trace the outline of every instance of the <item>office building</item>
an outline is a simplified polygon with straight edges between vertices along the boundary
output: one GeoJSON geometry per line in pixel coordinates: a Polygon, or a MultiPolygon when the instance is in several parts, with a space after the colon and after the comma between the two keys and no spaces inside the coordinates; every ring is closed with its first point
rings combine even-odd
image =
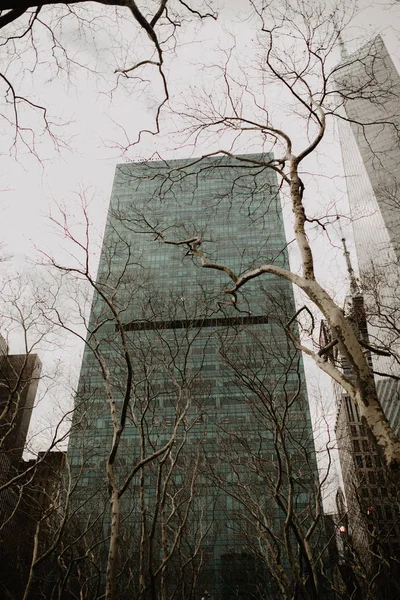
{"type": "MultiPolygon", "coordinates": [[[[141,597],[174,597],[187,600],[204,596],[222,600],[263,598],[278,588],[278,577],[289,589],[296,589],[293,558],[301,565],[303,586],[315,585],[295,535],[315,518],[319,508],[316,460],[302,361],[285,334],[286,323],[296,312],[291,284],[270,274],[254,280],[238,294],[236,305],[225,291],[231,282],[223,271],[204,268],[192,248],[201,248],[210,260],[241,273],[267,262],[289,266],[276,176],[266,165],[272,156],[250,155],[235,157],[129,163],[117,167],[93,301],[68,454],[79,487],[75,502],[81,502],[81,524],[102,523],[101,531],[89,530],[103,573],[93,573],[93,580],[103,585],[109,527],[109,504],[105,468],[112,441],[112,410],[122,427],[121,442],[115,461],[122,510],[120,575],[122,588],[141,597]],[[288,510],[297,513],[290,522],[286,548],[281,535],[288,510]]],[[[317,517],[316,538],[321,523],[317,517]]]]}
{"type": "MultiPolygon", "coordinates": [[[[340,120],[340,140],[361,283],[367,314],[369,337],[372,345],[388,350],[398,357],[400,356],[400,340],[396,325],[400,316],[400,305],[398,301],[400,290],[400,272],[399,268],[400,246],[400,176],[398,167],[400,160],[400,77],[382,39],[380,35],[351,55],[343,57],[336,81],[346,120],[340,120]]],[[[372,363],[376,375],[378,396],[394,431],[400,432],[399,390],[398,381],[385,375],[399,376],[398,360],[372,353],[372,363]]]]}
{"type": "MultiPolygon", "coordinates": [[[[340,586],[347,590],[352,589],[355,597],[372,598],[378,600],[396,596],[400,589],[398,565],[400,554],[400,511],[397,482],[387,470],[379,450],[365,422],[361,419],[358,407],[338,384],[334,384],[337,411],[336,416],[335,431],[346,500],[346,511],[343,498],[340,502],[337,521],[339,549],[341,556],[339,571],[342,579],[340,586]]],[[[343,240],[346,260],[349,270],[351,293],[347,297],[345,303],[345,313],[360,341],[370,345],[364,300],[355,279],[345,241],[343,240]]],[[[353,377],[350,363],[333,347],[328,354],[327,359],[337,366],[340,365],[342,371],[349,379],[353,377]]],[[[329,329],[325,321],[322,321],[320,333],[320,345],[325,348],[332,339],[329,329]]],[[[368,363],[372,368],[372,357],[368,351],[367,356],[368,363]]]]}
{"type": "Polygon", "coordinates": [[[0,427],[0,448],[1,472],[7,478],[9,468],[17,469],[23,453],[35,399],[36,393],[41,371],[41,362],[37,354],[27,355],[13,355],[8,353],[8,346],[1,337],[0,350],[0,412],[1,416],[0,427]]]}
{"type": "MultiPolygon", "coordinates": [[[[339,121],[340,140],[360,277],[360,290],[353,278],[351,282],[352,292],[346,302],[346,312],[360,338],[366,343],[399,356],[400,345],[395,323],[399,316],[399,293],[400,273],[398,265],[400,246],[399,160],[400,156],[400,111],[398,99],[400,94],[400,77],[382,39],[379,35],[351,55],[344,54],[336,76],[336,85],[344,119],[339,121]]],[[[361,421],[357,407],[347,395],[337,389],[338,399],[336,429],[343,481],[347,502],[349,530],[343,533],[348,546],[347,559],[352,566],[363,597],[397,597],[399,593],[399,575],[397,567],[400,549],[399,508],[397,486],[382,464],[380,455],[365,424],[361,421]],[[370,586],[370,581],[375,582],[375,588],[370,586]]],[[[367,357],[375,374],[377,394],[394,432],[399,433],[399,382],[391,376],[399,374],[397,361],[392,357],[372,352],[367,357]]],[[[339,357],[344,372],[351,373],[347,362],[339,357]]]]}
{"type": "MultiPolygon", "coordinates": [[[[49,471],[50,467],[58,471],[59,478],[62,465],[59,458],[63,453],[56,452],[39,454],[38,465],[36,459],[26,464],[22,459],[41,372],[41,361],[36,354],[27,355],[23,354],[15,355],[9,353],[8,345],[0,335],[0,527],[0,596],[6,598],[23,596],[29,574],[35,541],[35,533],[38,522],[42,520],[41,526],[37,533],[41,544],[45,530],[49,530],[49,521],[45,514],[46,509],[52,515],[54,508],[56,488],[49,471]]],[[[58,479],[58,493],[60,488],[58,479]]]]}
{"type": "Polygon", "coordinates": [[[346,117],[350,122],[341,121],[341,144],[356,246],[361,275],[369,271],[371,262],[391,260],[392,255],[400,257],[400,233],[399,176],[398,167],[400,156],[400,109],[398,101],[400,93],[400,77],[381,37],[379,36],[351,55],[343,58],[336,80],[337,87],[346,117]]]}
{"type": "Polygon", "coordinates": [[[52,546],[62,526],[62,518],[66,502],[66,489],[67,481],[63,470],[65,466],[65,453],[57,451],[39,452],[37,458],[26,461],[21,460],[18,467],[18,472],[13,471],[8,477],[20,476],[0,495],[2,502],[1,511],[2,523],[0,529],[0,596],[6,598],[22,598],[29,582],[30,588],[28,597],[33,599],[51,596],[54,584],[58,582],[57,555],[51,551],[35,568],[33,580],[29,581],[31,567],[32,563],[43,557],[52,546]]]}

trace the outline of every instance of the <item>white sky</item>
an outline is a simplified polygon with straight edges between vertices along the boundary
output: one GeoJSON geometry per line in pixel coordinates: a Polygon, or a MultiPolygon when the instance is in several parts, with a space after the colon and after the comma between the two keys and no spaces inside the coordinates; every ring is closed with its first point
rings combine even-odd
{"type": "MultiPolygon", "coordinates": [[[[69,81],[65,72],[58,73],[47,64],[39,65],[34,77],[27,73],[21,78],[21,60],[31,61],[31,55],[14,58],[7,72],[20,84],[20,88],[47,105],[51,116],[68,124],[60,128],[61,135],[68,141],[70,148],[56,152],[48,139],[42,138],[37,147],[42,163],[20,147],[18,154],[12,146],[11,130],[4,122],[0,127],[0,149],[3,167],[0,179],[0,238],[4,244],[3,252],[13,257],[3,265],[3,278],[18,272],[30,277],[41,269],[33,264],[38,258],[38,248],[68,260],[63,242],[49,223],[47,215],[56,211],[56,204],[65,205],[75,221],[79,219],[78,193],[84,190],[88,198],[92,198],[88,210],[97,243],[93,247],[93,262],[98,259],[101,233],[104,226],[116,163],[125,161],[118,146],[126,143],[126,133],[132,141],[143,126],[152,127],[155,103],[160,91],[152,66],[143,69],[139,72],[151,82],[147,85],[129,80],[112,92],[116,82],[115,68],[133,64],[129,47],[124,55],[114,24],[110,22],[111,35],[97,34],[97,48],[95,53],[92,41],[78,36],[74,24],[67,21],[60,35],[74,60],[95,67],[101,74],[96,78],[84,69],[73,68],[69,81]]],[[[255,25],[238,12],[247,6],[246,0],[220,0],[221,9],[218,21],[207,20],[202,27],[191,26],[176,53],[174,61],[167,64],[170,87],[179,104],[179,95],[196,97],[200,92],[202,80],[207,82],[209,92],[214,80],[201,67],[206,60],[210,63],[232,44],[232,32],[236,37],[243,67],[254,63],[255,25]]],[[[336,131],[330,131],[318,156],[304,165],[311,175],[305,201],[309,210],[318,214],[317,206],[332,208],[336,203],[341,211],[347,211],[344,186],[340,179],[342,173],[341,158],[336,131]]],[[[360,2],[365,8],[346,31],[344,37],[351,51],[361,33],[367,39],[381,32],[395,59],[399,58],[397,28],[400,6],[387,7],[388,2],[360,2]]],[[[198,155],[225,145],[228,139],[206,140],[196,147],[178,147],[177,137],[171,132],[180,124],[177,116],[163,119],[163,133],[157,137],[145,136],[142,143],[130,151],[126,159],[149,158],[155,151],[170,158],[198,155]]],[[[337,239],[333,239],[333,245],[319,237],[315,242],[318,275],[329,290],[342,299],[347,289],[341,252],[336,249],[337,239]]],[[[73,386],[78,374],[82,344],[69,339],[66,349],[63,339],[59,350],[49,352],[44,347],[40,353],[46,370],[50,372],[60,363],[68,375],[71,367],[73,386]]],[[[71,395],[61,395],[58,388],[47,394],[33,420],[33,431],[37,430],[60,402],[64,405],[70,401],[71,395]]],[[[331,396],[330,383],[306,362],[311,401],[331,396]]],[[[129,42],[141,59],[146,57],[149,47],[145,36],[137,34],[130,24],[124,23],[122,35],[129,42]]],[[[23,351],[21,331],[13,331],[10,336],[11,352],[23,351]]],[[[280,102],[271,87],[267,87],[274,113],[282,118],[280,102]]],[[[251,146],[251,138],[247,137],[237,151],[261,151],[260,146],[251,146]]],[[[287,123],[295,137],[296,123],[288,118],[287,123]]],[[[286,206],[285,213],[290,219],[290,209],[286,206]]],[[[292,237],[288,222],[288,238],[292,237]]]]}

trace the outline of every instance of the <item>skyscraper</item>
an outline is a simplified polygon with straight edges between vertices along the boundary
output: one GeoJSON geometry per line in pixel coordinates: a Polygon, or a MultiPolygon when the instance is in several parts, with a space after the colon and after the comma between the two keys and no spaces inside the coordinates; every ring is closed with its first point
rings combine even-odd
{"type": "MultiPolygon", "coordinates": [[[[337,492],[337,514],[334,519],[337,524],[337,547],[340,558],[338,562],[338,588],[352,597],[361,597],[385,600],[398,595],[399,585],[398,561],[400,550],[400,539],[398,491],[397,480],[387,471],[376,443],[367,425],[362,419],[357,405],[338,384],[334,383],[336,406],[335,434],[342,473],[345,498],[341,489],[337,492]]],[[[364,299],[355,277],[345,239],[342,239],[349,277],[350,291],[345,300],[344,311],[358,338],[365,348],[371,347],[369,337],[364,299]]],[[[333,346],[327,354],[327,359],[341,368],[345,376],[352,381],[353,375],[349,360],[333,346]]],[[[326,322],[322,321],[320,332],[320,346],[326,348],[333,338],[326,322]]],[[[372,368],[371,352],[366,350],[368,364],[372,368]]]]}
{"type": "MultiPolygon", "coordinates": [[[[338,69],[337,87],[343,106],[345,120],[340,120],[340,135],[343,161],[362,288],[366,306],[370,341],[374,345],[400,356],[400,339],[396,325],[400,316],[399,292],[400,288],[400,271],[399,267],[400,247],[400,176],[398,166],[400,162],[400,77],[382,39],[379,35],[353,54],[344,57],[338,69]]],[[[400,389],[397,381],[384,375],[399,375],[398,362],[390,357],[372,353],[372,360],[377,379],[377,390],[386,414],[396,432],[400,432],[400,389]]]]}
{"type": "MultiPolygon", "coordinates": [[[[337,413],[335,427],[335,432],[343,479],[343,483],[347,501],[347,516],[340,524],[346,523],[346,528],[342,536],[351,550],[347,555],[347,566],[351,567],[364,596],[376,599],[394,597],[398,594],[398,560],[400,553],[400,538],[398,492],[397,485],[392,480],[385,467],[377,447],[366,425],[362,420],[357,406],[349,396],[336,386],[337,413]],[[365,585],[365,575],[369,583],[365,585]]],[[[353,289],[352,294],[346,298],[346,314],[362,342],[369,343],[364,300],[359,290],[353,289]]],[[[351,368],[346,358],[332,354],[331,358],[335,363],[339,361],[345,375],[352,378],[351,368]]],[[[326,325],[322,324],[323,337],[328,339],[326,325]]],[[[373,362],[369,354],[369,363],[373,362]]]]}
{"type": "MultiPolygon", "coordinates": [[[[369,363],[375,374],[377,394],[387,417],[395,432],[399,432],[399,384],[391,375],[399,374],[396,362],[388,353],[399,354],[399,337],[395,326],[400,306],[398,301],[400,233],[399,173],[398,166],[400,155],[400,113],[398,100],[400,92],[400,77],[382,39],[379,35],[350,56],[344,52],[341,64],[337,66],[336,86],[342,110],[339,126],[342,154],[360,276],[361,290],[355,281],[346,248],[345,252],[351,280],[351,294],[347,297],[345,310],[360,340],[379,352],[368,352],[369,363]]],[[[347,504],[350,538],[344,537],[351,546],[347,559],[364,597],[370,595],[384,598],[397,596],[399,591],[397,568],[400,544],[399,511],[397,488],[381,462],[381,458],[366,426],[361,420],[357,405],[341,390],[337,390],[337,418],[335,427],[347,504]],[[375,582],[375,589],[370,587],[370,581],[375,582]],[[365,588],[365,572],[369,583],[365,588]]],[[[351,371],[345,358],[338,357],[341,362],[344,373],[351,377],[351,371]]]]}
{"type": "Polygon", "coordinates": [[[319,530],[319,485],[302,361],[285,334],[285,325],[295,312],[292,285],[271,275],[254,280],[235,303],[225,291],[230,282],[224,271],[202,268],[189,248],[195,238],[214,263],[224,264],[237,273],[270,261],[285,267],[288,261],[276,175],[268,166],[270,155],[248,155],[244,156],[122,164],[117,167],[87,336],[68,457],[78,482],[77,503],[81,502],[81,523],[85,522],[97,552],[103,535],[106,547],[109,520],[104,466],[113,440],[112,419],[117,419],[113,435],[122,437],[115,463],[122,510],[121,555],[120,568],[123,589],[136,590],[137,597],[196,599],[203,596],[222,600],[260,598],[283,585],[290,589],[319,585],[314,564],[300,542],[311,523],[319,530]],[[91,519],[105,526],[100,533],[90,526],[91,519]]]}
{"type": "Polygon", "coordinates": [[[343,58],[337,77],[337,87],[342,102],[345,116],[350,122],[341,121],[341,143],[356,245],[361,275],[370,270],[371,262],[386,263],[394,256],[400,258],[400,213],[399,194],[400,176],[398,170],[400,159],[400,109],[398,99],[400,95],[400,77],[381,37],[379,36],[351,55],[343,58]]]}

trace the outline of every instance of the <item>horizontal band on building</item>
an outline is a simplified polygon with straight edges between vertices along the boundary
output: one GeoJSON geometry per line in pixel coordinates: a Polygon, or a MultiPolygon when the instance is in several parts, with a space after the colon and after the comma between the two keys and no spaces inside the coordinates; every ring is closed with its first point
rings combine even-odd
{"type": "Polygon", "coordinates": [[[210,318],[188,319],[165,320],[147,321],[136,321],[123,325],[124,331],[166,330],[164,329],[185,329],[211,327],[215,327],[230,326],[228,327],[247,325],[264,324],[268,323],[268,316],[264,315],[259,315],[251,316],[229,317],[216,317],[210,318]]]}

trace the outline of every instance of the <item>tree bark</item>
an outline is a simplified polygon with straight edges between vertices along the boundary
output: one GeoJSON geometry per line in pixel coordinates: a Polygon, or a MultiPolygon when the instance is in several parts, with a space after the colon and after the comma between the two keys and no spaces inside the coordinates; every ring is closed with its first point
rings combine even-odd
{"type": "MultiPolygon", "coordinates": [[[[111,493],[111,516],[110,539],[107,567],[105,598],[107,600],[114,600],[116,592],[116,584],[118,560],[118,547],[120,528],[120,502],[118,493],[118,489],[114,486],[111,493]]],[[[113,466],[108,467],[113,471],[110,474],[112,478],[114,477],[113,466]]]]}

